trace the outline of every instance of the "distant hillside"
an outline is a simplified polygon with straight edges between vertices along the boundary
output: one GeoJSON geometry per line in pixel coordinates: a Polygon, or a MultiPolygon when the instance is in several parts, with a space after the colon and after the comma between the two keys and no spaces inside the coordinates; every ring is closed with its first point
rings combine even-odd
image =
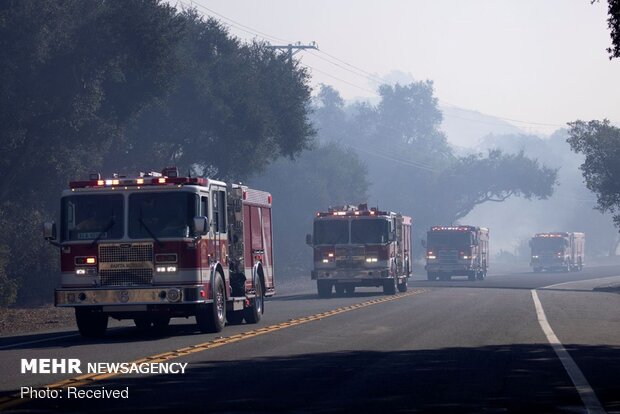
{"type": "Polygon", "coordinates": [[[492,116],[486,115],[476,111],[449,106],[440,106],[443,112],[444,118],[441,128],[445,133],[449,142],[456,147],[469,148],[476,147],[479,145],[482,138],[490,134],[499,135],[525,134],[526,132],[511,124],[501,119],[492,116]]]}

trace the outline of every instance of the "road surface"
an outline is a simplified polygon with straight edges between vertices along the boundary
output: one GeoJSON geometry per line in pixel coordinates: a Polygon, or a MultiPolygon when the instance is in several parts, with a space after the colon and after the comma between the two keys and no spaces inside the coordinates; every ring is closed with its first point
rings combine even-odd
{"type": "Polygon", "coordinates": [[[314,286],[310,281],[284,289],[266,303],[264,319],[257,325],[228,326],[221,334],[199,334],[191,320],[177,320],[165,334],[142,334],[128,322],[112,323],[105,340],[83,340],[73,329],[0,338],[0,409],[9,412],[132,412],[139,411],[170,412],[190,408],[208,412],[310,412],[439,412],[446,413],[517,412],[620,412],[620,296],[614,286],[620,286],[620,266],[592,267],[578,273],[510,273],[490,275],[484,282],[462,280],[427,282],[420,273],[410,281],[408,293],[387,297],[376,289],[361,289],[352,297],[317,298],[314,286]],[[185,374],[139,374],[95,375],[86,380],[78,374],[20,374],[21,358],[78,358],[84,367],[88,362],[122,362],[145,361],[187,364],[185,374]],[[68,398],[67,389],[72,386],[78,390],[127,390],[129,398],[68,398]],[[43,389],[47,386],[60,390],[58,398],[20,398],[21,386],[43,389]]]}

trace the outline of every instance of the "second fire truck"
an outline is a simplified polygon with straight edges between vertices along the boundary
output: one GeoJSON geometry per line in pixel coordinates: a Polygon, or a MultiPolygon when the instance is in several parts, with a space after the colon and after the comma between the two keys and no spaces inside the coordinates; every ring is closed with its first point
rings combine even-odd
{"type": "Polygon", "coordinates": [[[318,295],[323,298],[331,296],[334,288],[337,294],[353,294],[357,286],[371,286],[382,287],[385,294],[395,294],[397,290],[404,293],[407,289],[407,281],[411,274],[411,218],[398,213],[383,211],[374,208],[368,209],[364,203],[358,206],[347,206],[332,208],[325,212],[317,212],[314,222],[313,235],[307,235],[307,242],[314,250],[314,270],[310,273],[317,284],[318,295]]]}
{"type": "Polygon", "coordinates": [[[194,316],[201,332],[219,332],[227,321],[231,324],[259,322],[264,309],[264,297],[275,293],[272,240],[271,194],[246,187],[204,178],[180,177],[176,168],[169,168],[160,173],[141,173],[135,176],[114,176],[104,179],[98,174],[91,175],[88,180],[70,182],[70,188],[62,193],[59,235],[53,222],[45,223],[45,237],[61,249],[61,286],[55,291],[55,305],[62,307],[74,307],[79,332],[86,337],[97,337],[105,333],[109,319],[133,319],[139,328],[162,328],[168,325],[170,318],[194,316]]]}
{"type": "Polygon", "coordinates": [[[574,232],[556,232],[554,233],[538,233],[530,240],[531,254],[531,266],[535,272],[539,272],[543,270],[577,271],[582,270],[585,261],[584,259],[585,237],[584,233],[574,232]]]}
{"type": "Polygon", "coordinates": [[[489,245],[489,232],[486,228],[464,225],[457,226],[434,226],[427,233],[427,240],[422,244],[427,248],[426,268],[428,280],[449,280],[453,276],[467,276],[469,280],[484,279],[488,269],[489,245]]]}

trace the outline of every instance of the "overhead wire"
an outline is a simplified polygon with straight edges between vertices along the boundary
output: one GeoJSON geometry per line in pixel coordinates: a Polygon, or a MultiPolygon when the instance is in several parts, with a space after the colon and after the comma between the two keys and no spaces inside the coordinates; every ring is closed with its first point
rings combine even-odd
{"type": "MultiPolygon", "coordinates": [[[[194,0],[189,3],[187,1],[179,0],[179,2],[185,6],[190,7],[196,6],[204,10],[225,20],[227,24],[243,32],[262,39],[269,42],[274,41],[284,42],[288,44],[295,44],[292,41],[265,33],[249,26],[245,25],[218,12],[194,0]]],[[[362,77],[375,84],[385,84],[385,80],[361,68],[335,56],[319,48],[318,53],[307,50],[308,53],[324,61],[358,76],[362,77]],[[320,55],[324,55],[332,59],[332,60],[326,58],[320,55]]],[[[348,85],[373,94],[378,92],[357,84],[305,63],[302,64],[317,72],[348,85]]],[[[527,126],[540,126],[560,128],[566,126],[558,124],[528,121],[507,117],[488,115],[488,116],[509,122],[513,122],[527,126]]],[[[491,125],[505,126],[505,125],[482,120],[444,113],[444,117],[455,118],[476,123],[491,125]]],[[[466,110],[442,99],[438,99],[442,104],[454,107],[459,110],[466,110]]]]}

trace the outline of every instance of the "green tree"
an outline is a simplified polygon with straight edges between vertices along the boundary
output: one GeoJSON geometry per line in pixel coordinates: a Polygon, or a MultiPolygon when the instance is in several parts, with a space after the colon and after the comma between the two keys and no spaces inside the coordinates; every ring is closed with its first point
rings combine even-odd
{"type": "Polygon", "coordinates": [[[583,154],[586,158],[580,166],[587,188],[596,194],[597,200],[597,207],[600,211],[612,213],[615,225],[620,228],[620,129],[610,124],[608,120],[599,121],[595,120],[587,122],[578,120],[569,124],[569,137],[567,141],[574,152],[583,154]]]}
{"type": "Polygon", "coordinates": [[[435,188],[439,189],[434,196],[438,210],[445,210],[441,213],[452,222],[463,218],[477,205],[487,202],[502,202],[512,196],[522,197],[528,199],[536,198],[545,199],[553,195],[553,188],[557,180],[557,170],[541,166],[537,160],[526,157],[522,151],[516,154],[505,154],[498,150],[490,150],[485,158],[480,154],[460,158],[437,176],[435,188]]]}
{"type": "MultiPolygon", "coordinates": [[[[607,22],[612,42],[612,46],[607,49],[610,59],[620,57],[620,0],[608,0],[608,18],[607,22]]],[[[591,0],[591,3],[597,2],[600,0],[591,0]]]]}
{"type": "Polygon", "coordinates": [[[203,20],[194,10],[182,13],[188,31],[178,50],[184,69],[179,75],[173,93],[166,99],[145,111],[128,134],[127,144],[120,154],[116,154],[108,161],[113,165],[125,168],[177,165],[184,171],[192,169],[201,174],[228,179],[242,179],[263,168],[281,156],[294,157],[309,146],[314,132],[307,117],[310,94],[307,71],[295,61],[290,62],[284,54],[279,54],[262,43],[243,44],[229,34],[216,19],[203,20]]]}
{"type": "MultiPolygon", "coordinates": [[[[26,0],[7,0],[0,3],[0,163],[0,220],[4,231],[0,235],[0,290],[6,293],[20,289],[18,299],[22,301],[44,297],[48,301],[57,279],[57,252],[42,242],[40,231],[41,220],[52,216],[57,207],[58,194],[70,177],[81,176],[100,165],[106,152],[114,148],[128,122],[148,104],[167,93],[178,64],[175,50],[184,30],[184,20],[178,17],[174,8],[156,0],[130,0],[121,2],[68,0],[50,1],[26,0]]],[[[3,303],[10,303],[16,296],[9,293],[3,303]]]]}

